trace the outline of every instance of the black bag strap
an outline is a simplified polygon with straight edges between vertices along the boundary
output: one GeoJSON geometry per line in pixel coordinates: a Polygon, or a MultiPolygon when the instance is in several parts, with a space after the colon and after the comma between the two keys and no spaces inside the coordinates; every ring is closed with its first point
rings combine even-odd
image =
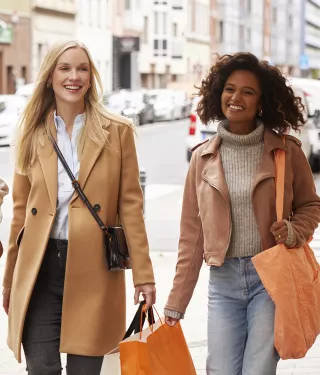
{"type": "Polygon", "coordinates": [[[110,237],[108,230],[109,227],[104,224],[89,201],[85,194],[81,188],[79,183],[76,179],[71,170],[54,138],[51,132],[49,130],[48,136],[49,134],[49,138],[53,145],[55,151],[57,155],[68,175],[75,190],[86,205],[92,215],[100,227],[103,232],[109,237],[110,237]]]}
{"type": "MultiPolygon", "coordinates": [[[[144,301],[140,302],[139,308],[138,309],[128,329],[123,338],[123,340],[127,339],[129,337],[134,333],[135,334],[140,332],[141,326],[140,328],[142,310],[144,306],[146,303],[145,299],[144,301]]],[[[149,324],[151,325],[155,323],[155,321],[152,307],[150,307],[147,311],[147,316],[149,324]]],[[[142,314],[142,326],[143,328],[145,322],[146,314],[142,314]]]]}

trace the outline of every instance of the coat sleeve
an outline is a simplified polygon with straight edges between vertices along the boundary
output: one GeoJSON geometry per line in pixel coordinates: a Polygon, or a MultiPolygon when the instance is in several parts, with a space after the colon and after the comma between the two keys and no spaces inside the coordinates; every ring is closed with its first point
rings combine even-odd
{"type": "Polygon", "coordinates": [[[121,155],[122,155],[119,199],[118,210],[121,223],[124,229],[130,253],[132,264],[133,281],[135,286],[146,284],[155,284],[152,264],[149,254],[149,248],[143,214],[143,196],[140,184],[139,175],[139,170],[135,145],[133,128],[125,124],[121,137],[121,155]]]}
{"type": "MultiPolygon", "coordinates": [[[[9,190],[8,186],[6,184],[3,179],[0,178],[0,207],[2,206],[3,201],[4,197],[8,194],[9,190]]],[[[0,223],[2,220],[2,214],[1,207],[0,210],[0,223]]]]}
{"type": "Polygon", "coordinates": [[[293,235],[294,241],[291,247],[298,247],[304,245],[313,235],[316,228],[317,228],[320,221],[320,199],[316,192],[313,175],[308,162],[300,146],[293,143],[292,149],[291,160],[293,171],[293,196],[294,194],[293,203],[293,214],[291,222],[293,230],[293,235]]]}
{"type": "Polygon", "coordinates": [[[200,270],[203,262],[204,244],[202,225],[199,215],[199,211],[196,188],[196,172],[197,154],[193,154],[190,164],[186,180],[184,191],[180,229],[180,233],[178,257],[173,285],[165,308],[165,312],[169,310],[184,314],[187,307],[193,294],[194,289],[198,280],[200,270]]]}
{"type": "Polygon", "coordinates": [[[27,200],[29,196],[31,185],[28,177],[15,173],[13,183],[13,217],[11,225],[11,229],[10,233],[8,250],[3,281],[3,287],[10,288],[12,284],[13,275],[15,267],[18,254],[18,247],[16,242],[19,233],[22,229],[24,225],[25,221],[27,200]]]}

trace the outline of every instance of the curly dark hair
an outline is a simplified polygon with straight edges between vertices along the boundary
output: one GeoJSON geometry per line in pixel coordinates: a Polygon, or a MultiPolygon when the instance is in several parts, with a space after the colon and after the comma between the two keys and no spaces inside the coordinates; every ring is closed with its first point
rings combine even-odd
{"type": "Polygon", "coordinates": [[[212,66],[206,79],[202,80],[201,86],[195,88],[199,89],[198,95],[201,97],[197,108],[197,112],[201,120],[205,124],[214,120],[221,120],[225,119],[221,106],[221,96],[226,82],[231,73],[237,70],[246,70],[255,74],[260,84],[262,93],[261,97],[261,101],[263,112],[261,119],[265,126],[282,134],[290,128],[296,131],[306,123],[303,114],[304,107],[300,97],[296,97],[292,89],[283,75],[276,67],[272,66],[266,61],[260,61],[257,57],[250,53],[239,52],[241,53],[229,54],[218,56],[217,62],[212,66]]]}

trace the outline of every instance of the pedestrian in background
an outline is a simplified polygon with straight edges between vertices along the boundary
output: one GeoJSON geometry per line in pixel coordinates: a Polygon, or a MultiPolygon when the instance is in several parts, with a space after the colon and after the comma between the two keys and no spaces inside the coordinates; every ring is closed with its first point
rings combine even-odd
{"type": "Polygon", "coordinates": [[[109,225],[116,225],[118,215],[124,228],[131,255],[136,304],[141,292],[150,307],[155,301],[154,275],[150,259],[143,215],[143,197],[139,182],[139,174],[132,122],[122,117],[109,113],[101,104],[98,87],[102,90],[100,78],[88,51],[84,45],[76,41],[56,43],[47,54],[41,67],[34,91],[22,116],[20,132],[16,147],[16,168],[13,187],[14,210],[3,284],[4,288],[4,308],[9,314],[8,345],[21,362],[21,342],[25,353],[28,373],[32,375],[61,375],[60,352],[67,353],[67,365],[68,375],[99,375],[104,355],[119,344],[125,332],[125,277],[122,271],[111,272],[107,269],[103,233],[80,197],[76,194],[69,178],[54,150],[49,136],[51,132],[74,175],[103,222],[109,225]]]}
{"type": "Polygon", "coordinates": [[[304,124],[303,109],[300,98],[296,97],[279,70],[249,53],[238,53],[222,56],[212,68],[200,87],[198,113],[203,123],[219,120],[217,135],[194,149],[185,185],[177,266],[173,286],[165,309],[166,323],[172,326],[183,317],[195,287],[203,260],[211,267],[208,292],[208,342],[207,375],[275,375],[279,357],[274,347],[274,324],[275,306],[264,288],[251,260],[253,256],[280,243],[290,248],[302,246],[311,238],[320,220],[320,200],[316,193],[313,177],[307,160],[301,149],[301,142],[292,136],[286,136],[286,146],[281,137],[291,129],[298,131],[304,124]],[[284,209],[285,220],[277,223],[276,218],[274,153],[278,148],[286,151],[286,167],[284,209]]]}

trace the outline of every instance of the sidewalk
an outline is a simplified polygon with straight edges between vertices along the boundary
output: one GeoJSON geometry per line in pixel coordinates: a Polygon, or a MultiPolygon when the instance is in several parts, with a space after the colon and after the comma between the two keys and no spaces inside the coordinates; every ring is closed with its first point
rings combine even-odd
{"type": "MultiPolygon", "coordinates": [[[[205,371],[206,351],[206,317],[208,268],[204,266],[201,272],[198,284],[184,320],[182,322],[183,329],[197,370],[197,375],[206,375],[205,371]]],[[[175,269],[176,253],[172,252],[152,252],[152,258],[155,272],[156,280],[158,280],[157,297],[157,302],[156,306],[161,314],[171,286],[175,269]]],[[[299,360],[280,361],[278,368],[277,375],[320,375],[320,341],[318,341],[308,354],[307,358],[299,360]]],[[[18,364],[6,346],[6,317],[1,308],[0,317],[0,375],[19,375],[26,374],[24,364],[18,364]]],[[[127,274],[127,294],[128,322],[137,308],[133,305],[133,290],[130,270],[127,274]]],[[[2,279],[4,259],[1,259],[0,274],[0,279],[2,279]]]]}

